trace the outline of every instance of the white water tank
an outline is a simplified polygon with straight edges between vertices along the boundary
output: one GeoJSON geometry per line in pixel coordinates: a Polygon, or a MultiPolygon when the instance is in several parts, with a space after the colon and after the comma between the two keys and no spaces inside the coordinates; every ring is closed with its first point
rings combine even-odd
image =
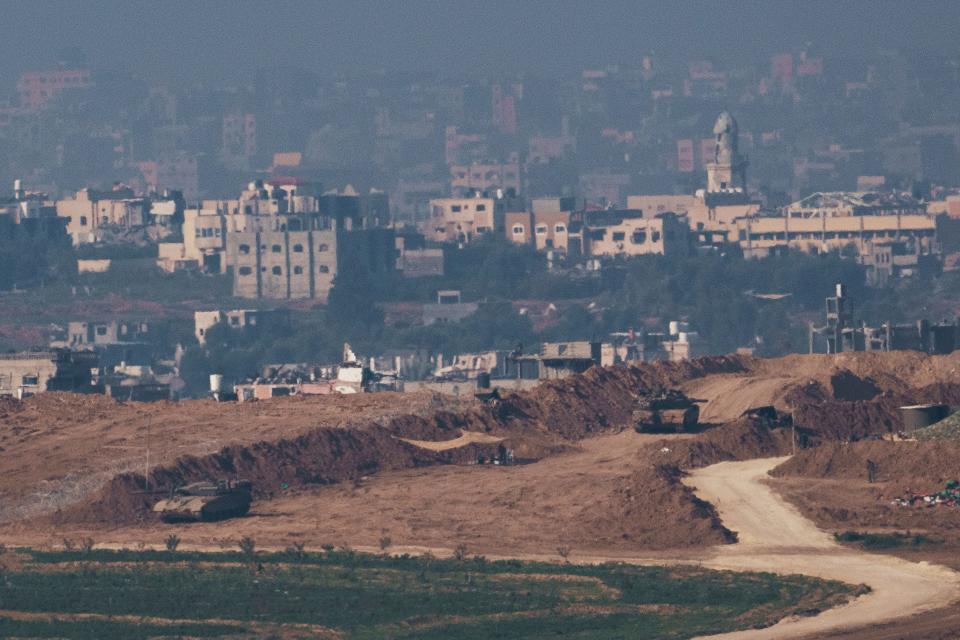
{"type": "Polygon", "coordinates": [[[209,376],[210,386],[210,391],[213,393],[218,393],[222,391],[223,383],[223,374],[212,374],[209,376]]]}

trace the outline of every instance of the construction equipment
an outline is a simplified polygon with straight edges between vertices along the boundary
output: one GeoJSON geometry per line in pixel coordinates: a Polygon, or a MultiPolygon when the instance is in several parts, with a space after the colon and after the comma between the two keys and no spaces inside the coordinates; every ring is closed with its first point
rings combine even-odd
{"type": "Polygon", "coordinates": [[[691,398],[681,391],[676,389],[659,389],[641,397],[637,400],[633,415],[633,419],[636,431],[642,433],[673,432],[691,431],[697,426],[699,418],[699,408],[698,404],[706,401],[691,398]]]}
{"type": "Polygon", "coordinates": [[[252,500],[252,483],[247,480],[220,480],[216,482],[196,482],[175,488],[168,499],[161,500],[154,505],[153,510],[163,521],[168,523],[179,522],[216,521],[245,515],[249,510],[252,500]]]}

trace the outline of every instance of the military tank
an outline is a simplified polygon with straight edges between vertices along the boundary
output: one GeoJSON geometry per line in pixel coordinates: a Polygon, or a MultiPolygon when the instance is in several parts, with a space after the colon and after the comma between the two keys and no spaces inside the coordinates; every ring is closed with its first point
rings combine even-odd
{"type": "Polygon", "coordinates": [[[160,519],[167,523],[181,522],[216,521],[245,515],[249,510],[252,500],[252,483],[247,480],[220,480],[216,482],[197,482],[177,487],[171,493],[170,497],[156,503],[152,510],[159,515],[160,519]]]}
{"type": "Polygon", "coordinates": [[[674,389],[661,389],[639,398],[636,403],[633,413],[633,418],[636,431],[642,433],[674,432],[691,431],[697,426],[699,418],[699,404],[705,401],[690,398],[680,390],[674,389]]]}

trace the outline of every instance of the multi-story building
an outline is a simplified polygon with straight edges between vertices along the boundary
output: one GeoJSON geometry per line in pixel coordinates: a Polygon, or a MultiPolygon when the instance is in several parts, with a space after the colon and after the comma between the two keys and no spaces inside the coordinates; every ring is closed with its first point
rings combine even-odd
{"type": "Polygon", "coordinates": [[[205,344],[207,331],[214,326],[221,324],[235,330],[254,328],[267,328],[278,325],[289,317],[288,309],[236,309],[232,310],[195,311],[194,315],[195,327],[195,336],[200,344],[205,344]]]}
{"type": "Polygon", "coordinates": [[[253,298],[300,299],[305,298],[326,300],[337,273],[337,247],[338,235],[334,222],[313,217],[302,221],[297,230],[282,227],[279,221],[271,228],[258,228],[227,233],[226,262],[233,270],[233,294],[238,297],[253,298]]]}
{"type": "Polygon", "coordinates": [[[473,197],[469,198],[447,198],[431,200],[431,216],[420,226],[428,238],[440,242],[468,242],[481,235],[494,232],[496,228],[495,203],[494,198],[484,197],[473,197]]]}
{"type": "Polygon", "coordinates": [[[50,71],[30,72],[23,73],[17,84],[17,89],[22,107],[30,109],[36,109],[42,106],[52,98],[65,90],[88,88],[91,84],[90,70],[84,69],[58,69],[50,71]]]}
{"type": "Polygon", "coordinates": [[[98,390],[92,383],[92,373],[99,365],[97,355],[91,351],[81,352],[67,350],[53,350],[41,352],[0,353],[0,395],[23,397],[47,391],[93,392],[98,390]]]}
{"type": "MultiPolygon", "coordinates": [[[[572,223],[582,218],[579,212],[567,211],[512,212],[505,214],[505,228],[507,240],[516,244],[532,245],[539,251],[555,249],[565,252],[570,251],[571,239],[579,240],[580,235],[574,235],[570,233],[572,223]]],[[[575,253],[580,247],[574,247],[575,253]]]]}
{"type": "Polygon", "coordinates": [[[653,218],[645,218],[641,211],[619,210],[609,210],[600,212],[587,212],[584,222],[583,237],[583,253],[587,256],[634,256],[651,254],[668,255],[684,255],[689,252],[691,244],[691,235],[689,229],[682,219],[671,213],[661,214],[653,218]]]}
{"type": "Polygon", "coordinates": [[[117,184],[110,192],[86,188],[77,192],[73,198],[55,201],[57,215],[67,219],[67,231],[75,246],[100,241],[105,230],[109,228],[130,228],[149,224],[151,220],[151,203],[148,198],[136,196],[131,188],[117,184]]]}
{"type": "Polygon", "coordinates": [[[494,162],[475,162],[468,164],[460,164],[450,165],[451,187],[451,193],[457,196],[465,196],[473,193],[500,190],[505,192],[511,190],[517,193],[521,191],[520,163],[515,154],[511,154],[511,158],[506,163],[494,162]]]}
{"type": "Polygon", "coordinates": [[[917,213],[893,214],[808,217],[778,216],[774,217],[746,217],[736,221],[737,233],[736,238],[746,257],[762,257],[779,248],[792,248],[812,253],[818,253],[844,249],[851,245],[859,255],[870,253],[872,244],[907,242],[916,246],[920,254],[932,254],[938,251],[935,219],[927,215],[917,213]]]}

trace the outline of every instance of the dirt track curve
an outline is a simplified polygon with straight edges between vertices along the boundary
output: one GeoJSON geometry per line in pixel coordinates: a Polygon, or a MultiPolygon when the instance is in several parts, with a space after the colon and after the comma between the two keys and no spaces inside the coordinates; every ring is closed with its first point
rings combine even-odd
{"type": "Polygon", "coordinates": [[[715,554],[702,562],[703,566],[720,569],[801,574],[869,586],[872,591],[846,604],[811,617],[788,618],[771,627],[710,636],[726,640],[775,639],[818,637],[824,633],[876,624],[948,606],[960,599],[960,574],[948,568],[923,562],[914,563],[889,556],[860,552],[841,546],[774,493],[764,481],[768,471],[787,458],[767,458],[740,462],[724,462],[693,471],[684,481],[696,490],[697,495],[715,506],[725,526],[738,533],[738,544],[715,548],[715,554]]]}

